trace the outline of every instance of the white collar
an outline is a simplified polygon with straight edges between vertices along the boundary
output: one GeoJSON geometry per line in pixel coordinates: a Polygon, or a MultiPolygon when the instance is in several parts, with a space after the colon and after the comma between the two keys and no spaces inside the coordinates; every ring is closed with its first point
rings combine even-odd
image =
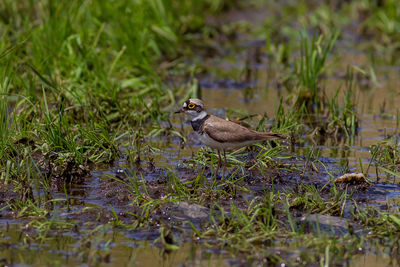
{"type": "Polygon", "coordinates": [[[207,116],[207,112],[203,111],[202,111],[199,115],[193,118],[192,121],[195,121],[200,120],[206,117],[207,116]]]}

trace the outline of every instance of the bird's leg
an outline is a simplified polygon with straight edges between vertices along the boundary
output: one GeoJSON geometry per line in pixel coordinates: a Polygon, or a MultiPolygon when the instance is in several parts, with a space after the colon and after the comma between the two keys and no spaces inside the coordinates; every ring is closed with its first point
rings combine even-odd
{"type": "Polygon", "coordinates": [[[227,166],[226,154],[225,150],[223,150],[224,158],[224,166],[222,174],[222,178],[225,178],[226,164],[227,166]]]}
{"type": "Polygon", "coordinates": [[[221,157],[220,150],[218,150],[218,163],[215,174],[217,177],[220,168],[221,162],[221,157]]]}

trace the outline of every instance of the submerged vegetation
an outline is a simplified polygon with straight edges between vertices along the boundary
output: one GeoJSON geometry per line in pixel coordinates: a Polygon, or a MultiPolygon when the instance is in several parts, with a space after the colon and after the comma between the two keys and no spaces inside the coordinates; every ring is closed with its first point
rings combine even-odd
{"type": "Polygon", "coordinates": [[[398,68],[400,8],[395,0],[373,1],[284,1],[172,0],[106,1],[6,1],[0,3],[0,264],[83,264],[96,265],[109,262],[127,264],[161,261],[177,264],[201,265],[203,260],[212,265],[291,265],[351,265],[371,254],[381,255],[383,264],[397,264],[399,260],[400,215],[399,210],[399,152],[398,68]],[[229,175],[224,179],[213,175],[219,156],[208,148],[199,148],[189,126],[171,114],[188,97],[202,97],[214,113],[257,130],[278,132],[289,137],[288,141],[260,144],[227,153],[229,175]],[[363,177],[362,181],[356,179],[336,180],[340,175],[362,172],[348,177],[363,177]],[[163,252],[157,260],[145,250],[163,252]],[[172,254],[188,255],[174,262],[172,254]],[[32,256],[31,247],[42,257],[32,256]]]}

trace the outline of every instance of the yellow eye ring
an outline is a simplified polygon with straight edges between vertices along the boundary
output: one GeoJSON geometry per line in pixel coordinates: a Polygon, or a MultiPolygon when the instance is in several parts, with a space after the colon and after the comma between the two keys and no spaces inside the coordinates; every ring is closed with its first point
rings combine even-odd
{"type": "Polygon", "coordinates": [[[188,105],[189,110],[190,109],[194,109],[195,108],[195,104],[191,103],[189,104],[188,105]]]}

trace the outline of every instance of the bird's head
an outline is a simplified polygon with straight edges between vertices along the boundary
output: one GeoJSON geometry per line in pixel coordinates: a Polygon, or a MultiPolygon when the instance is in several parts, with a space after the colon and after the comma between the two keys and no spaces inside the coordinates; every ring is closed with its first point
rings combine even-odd
{"type": "Polygon", "coordinates": [[[207,115],[205,108],[204,102],[202,100],[198,99],[188,99],[183,103],[182,108],[175,112],[176,113],[184,113],[190,116],[191,120],[194,120],[201,119],[207,115]]]}

